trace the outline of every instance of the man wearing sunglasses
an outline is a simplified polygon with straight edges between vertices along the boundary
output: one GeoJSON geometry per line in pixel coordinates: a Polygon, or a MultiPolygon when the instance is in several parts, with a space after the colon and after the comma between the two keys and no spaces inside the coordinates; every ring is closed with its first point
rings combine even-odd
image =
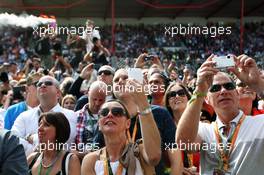
{"type": "MultiPolygon", "coordinates": [[[[264,151],[264,136],[263,132],[264,124],[264,116],[254,117],[245,115],[239,108],[239,95],[231,78],[226,73],[220,72],[215,67],[215,62],[211,61],[214,55],[211,55],[201,66],[197,73],[197,85],[194,94],[180,120],[176,134],[176,139],[177,143],[193,144],[200,145],[198,148],[193,146],[188,149],[190,151],[196,151],[200,150],[201,160],[201,168],[200,173],[204,175],[221,174],[237,174],[241,175],[256,174],[263,174],[264,166],[263,168],[264,161],[263,157],[264,151]],[[207,94],[206,99],[214,109],[217,116],[216,122],[211,124],[199,123],[200,117],[200,113],[204,99],[205,94],[207,94]]],[[[244,55],[235,58],[236,63],[235,67],[227,69],[234,73],[237,77],[257,91],[263,90],[264,81],[260,79],[257,66],[254,60],[244,55]]]]}
{"type": "Polygon", "coordinates": [[[76,126],[77,118],[76,114],[72,111],[61,107],[59,103],[58,104],[61,93],[59,87],[59,83],[54,77],[48,76],[44,76],[39,79],[38,83],[36,84],[37,88],[37,97],[40,103],[40,105],[34,108],[24,112],[19,115],[15,121],[11,131],[15,134],[20,137],[20,140],[23,145],[27,155],[33,152],[35,148],[38,144],[38,120],[41,113],[53,111],[54,112],[61,112],[65,115],[69,122],[71,130],[69,140],[68,138],[67,144],[74,143],[76,132],[76,126]]]}
{"type": "Polygon", "coordinates": [[[33,74],[28,76],[26,82],[26,96],[25,101],[20,102],[9,107],[7,109],[4,116],[4,128],[8,130],[10,130],[12,127],[17,117],[23,112],[33,108],[39,105],[39,101],[37,98],[37,89],[36,84],[42,76],[43,75],[39,73],[35,73],[33,74]]]}
{"type": "MultiPolygon", "coordinates": [[[[82,70],[82,71],[79,77],[75,80],[70,89],[70,93],[76,96],[77,96],[78,100],[76,104],[75,111],[81,110],[83,106],[87,103],[88,103],[88,98],[86,94],[84,94],[80,93],[80,89],[82,84],[84,80],[91,82],[95,80],[91,80],[92,75],[94,70],[93,67],[93,63],[92,63],[88,65],[82,70]]],[[[114,70],[111,66],[107,65],[103,65],[98,71],[97,76],[97,80],[102,81],[107,85],[108,93],[106,98],[111,100],[111,96],[112,82],[114,74],[114,70]]]]}

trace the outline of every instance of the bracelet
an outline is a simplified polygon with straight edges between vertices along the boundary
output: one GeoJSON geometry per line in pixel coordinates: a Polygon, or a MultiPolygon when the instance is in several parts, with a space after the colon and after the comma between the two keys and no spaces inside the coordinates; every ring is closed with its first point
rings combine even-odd
{"type": "Polygon", "coordinates": [[[151,107],[149,105],[148,107],[143,110],[144,111],[139,112],[139,115],[146,115],[151,113],[152,111],[151,107]]]}
{"type": "Polygon", "coordinates": [[[191,104],[192,103],[200,97],[206,97],[207,95],[207,93],[199,92],[195,92],[191,97],[191,98],[188,103],[189,104],[191,104]]]}

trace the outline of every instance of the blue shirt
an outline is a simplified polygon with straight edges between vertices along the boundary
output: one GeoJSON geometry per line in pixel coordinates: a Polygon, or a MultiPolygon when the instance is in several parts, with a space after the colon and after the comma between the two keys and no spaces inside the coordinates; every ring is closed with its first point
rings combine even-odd
{"type": "Polygon", "coordinates": [[[11,106],[7,109],[4,115],[4,128],[8,130],[12,130],[11,129],[15,121],[18,116],[18,115],[27,110],[27,106],[25,101],[18,103],[11,106]]]}

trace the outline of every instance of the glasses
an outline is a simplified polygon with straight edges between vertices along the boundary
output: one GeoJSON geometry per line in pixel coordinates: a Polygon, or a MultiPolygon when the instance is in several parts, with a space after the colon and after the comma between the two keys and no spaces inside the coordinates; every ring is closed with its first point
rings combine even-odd
{"type": "Polygon", "coordinates": [[[234,83],[230,82],[223,84],[215,84],[210,87],[209,91],[212,93],[220,91],[223,86],[226,90],[234,90],[235,88],[235,87],[234,83]]]}
{"type": "Polygon", "coordinates": [[[108,70],[101,70],[103,71],[99,71],[98,74],[99,75],[103,75],[101,74],[108,75],[112,75],[112,72],[108,70]]]}
{"type": "Polygon", "coordinates": [[[187,96],[186,95],[186,93],[184,89],[181,89],[177,91],[172,91],[168,93],[168,98],[176,97],[177,95],[181,97],[187,96]]]}
{"type": "Polygon", "coordinates": [[[247,85],[245,83],[241,82],[235,85],[238,87],[246,87],[247,85]]]}
{"type": "Polygon", "coordinates": [[[108,115],[111,110],[112,115],[117,117],[121,117],[125,115],[126,117],[126,113],[123,108],[119,107],[113,107],[112,109],[106,108],[104,108],[99,111],[99,115],[100,115],[104,117],[108,116],[108,115]]]}
{"type": "Polygon", "coordinates": [[[46,81],[42,82],[38,82],[36,85],[37,87],[41,87],[44,83],[45,86],[52,86],[54,83],[51,81],[46,81]]]}

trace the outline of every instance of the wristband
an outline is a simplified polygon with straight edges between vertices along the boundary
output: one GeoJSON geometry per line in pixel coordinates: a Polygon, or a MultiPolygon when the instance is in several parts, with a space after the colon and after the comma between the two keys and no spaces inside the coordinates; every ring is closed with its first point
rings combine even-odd
{"type": "Polygon", "coordinates": [[[191,104],[192,103],[200,97],[206,97],[207,95],[207,93],[199,92],[195,92],[191,97],[191,98],[188,103],[189,104],[191,104]]]}
{"type": "Polygon", "coordinates": [[[139,112],[139,115],[146,115],[151,113],[152,111],[151,107],[149,105],[148,107],[143,110],[144,111],[139,112]]]}

